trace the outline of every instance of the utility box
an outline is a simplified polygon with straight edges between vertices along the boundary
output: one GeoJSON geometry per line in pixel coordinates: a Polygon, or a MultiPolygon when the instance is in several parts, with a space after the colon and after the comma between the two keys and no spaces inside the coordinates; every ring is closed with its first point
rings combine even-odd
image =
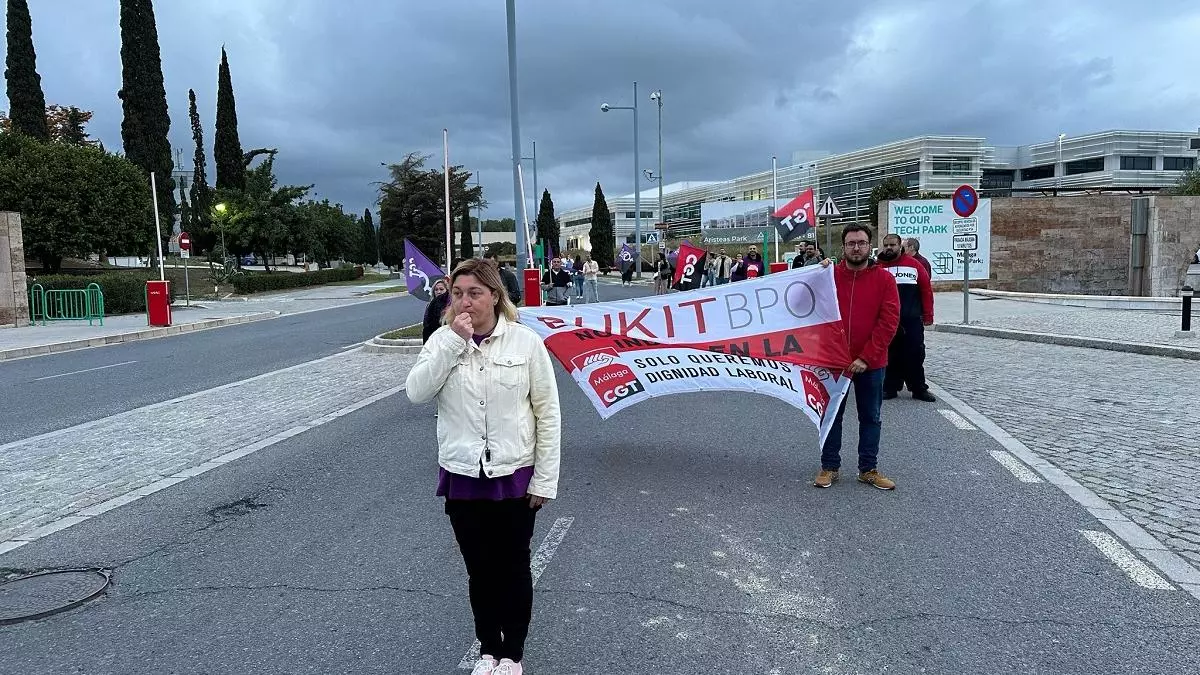
{"type": "Polygon", "coordinates": [[[146,282],[146,303],[148,319],[148,325],[158,327],[166,327],[171,325],[171,314],[170,281],[163,281],[152,280],[146,282]]]}
{"type": "Polygon", "coordinates": [[[527,268],[523,270],[523,298],[525,306],[531,307],[536,306],[541,306],[541,271],[536,268],[527,268]]]}

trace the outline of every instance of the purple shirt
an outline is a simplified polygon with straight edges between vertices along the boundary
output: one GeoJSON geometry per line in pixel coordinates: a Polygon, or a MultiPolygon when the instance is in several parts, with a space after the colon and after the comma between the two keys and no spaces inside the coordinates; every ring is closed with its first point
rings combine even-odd
{"type": "MultiPolygon", "coordinates": [[[[534,471],[532,466],[519,468],[512,475],[493,478],[486,477],[481,466],[478,478],[451,473],[439,467],[439,477],[436,496],[457,500],[500,500],[521,498],[526,496],[534,471]]],[[[491,333],[483,335],[473,335],[473,340],[478,346],[491,333]]]]}

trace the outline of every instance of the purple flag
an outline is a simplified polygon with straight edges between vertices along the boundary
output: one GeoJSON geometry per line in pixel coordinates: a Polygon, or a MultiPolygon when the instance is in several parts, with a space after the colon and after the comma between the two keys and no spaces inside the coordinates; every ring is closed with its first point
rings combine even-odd
{"type": "Polygon", "coordinates": [[[432,298],[432,285],[436,280],[445,276],[443,271],[406,238],[404,241],[405,249],[404,269],[408,293],[426,303],[432,298]]]}
{"type": "Polygon", "coordinates": [[[619,265],[623,270],[634,263],[634,259],[635,251],[633,246],[628,243],[624,243],[620,251],[619,258],[619,265]]]}

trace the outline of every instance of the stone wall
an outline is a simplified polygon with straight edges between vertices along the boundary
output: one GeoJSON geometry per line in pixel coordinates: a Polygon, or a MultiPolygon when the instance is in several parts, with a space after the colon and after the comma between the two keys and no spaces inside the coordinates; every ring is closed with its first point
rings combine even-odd
{"type": "Polygon", "coordinates": [[[1150,296],[1175,296],[1184,284],[1188,266],[1200,245],[1200,197],[1156,196],[1151,198],[1145,284],[1150,296]]]}
{"type": "Polygon", "coordinates": [[[1107,295],[1129,295],[1131,290],[1130,275],[1131,208],[1129,195],[1091,196],[1044,198],[1008,198],[992,200],[991,289],[1024,292],[1107,295]]]}
{"type": "Polygon", "coordinates": [[[29,312],[20,214],[0,211],[0,327],[28,325],[29,312]]]}

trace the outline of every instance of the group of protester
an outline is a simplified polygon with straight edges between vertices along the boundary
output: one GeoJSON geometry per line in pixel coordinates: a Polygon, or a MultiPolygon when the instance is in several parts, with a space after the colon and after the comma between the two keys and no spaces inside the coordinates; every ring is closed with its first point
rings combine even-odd
{"type": "MultiPolygon", "coordinates": [[[[557,496],[560,462],[561,416],[555,372],[546,346],[533,330],[519,323],[514,297],[520,298],[515,274],[493,259],[470,259],[456,265],[449,277],[437,280],[427,311],[423,350],[406,380],[407,395],[414,404],[437,400],[438,476],[436,495],[445,499],[444,506],[468,573],[469,596],[481,653],[471,675],[522,675],[524,648],[532,613],[531,545],[536,514],[557,496]]],[[[839,307],[852,361],[845,371],[852,379],[859,426],[857,481],[889,491],[897,484],[878,470],[883,400],[893,398],[904,384],[918,400],[933,401],[923,375],[923,329],[934,321],[929,265],[919,257],[919,243],[886,235],[876,261],[871,258],[872,234],[867,226],[849,225],[843,230],[843,256],[834,268],[839,307]]],[[[814,486],[828,489],[840,478],[843,419],[846,403],[843,399],[823,447],[814,486]]],[[[744,258],[730,260],[723,249],[715,256],[714,285],[736,280],[735,266],[763,265],[753,246],[744,258]]],[[[541,280],[551,288],[566,288],[574,279],[558,260],[541,280]]],[[[817,247],[806,245],[799,266],[833,264],[817,247]]],[[[581,261],[585,287],[595,261],[581,261]]]]}

